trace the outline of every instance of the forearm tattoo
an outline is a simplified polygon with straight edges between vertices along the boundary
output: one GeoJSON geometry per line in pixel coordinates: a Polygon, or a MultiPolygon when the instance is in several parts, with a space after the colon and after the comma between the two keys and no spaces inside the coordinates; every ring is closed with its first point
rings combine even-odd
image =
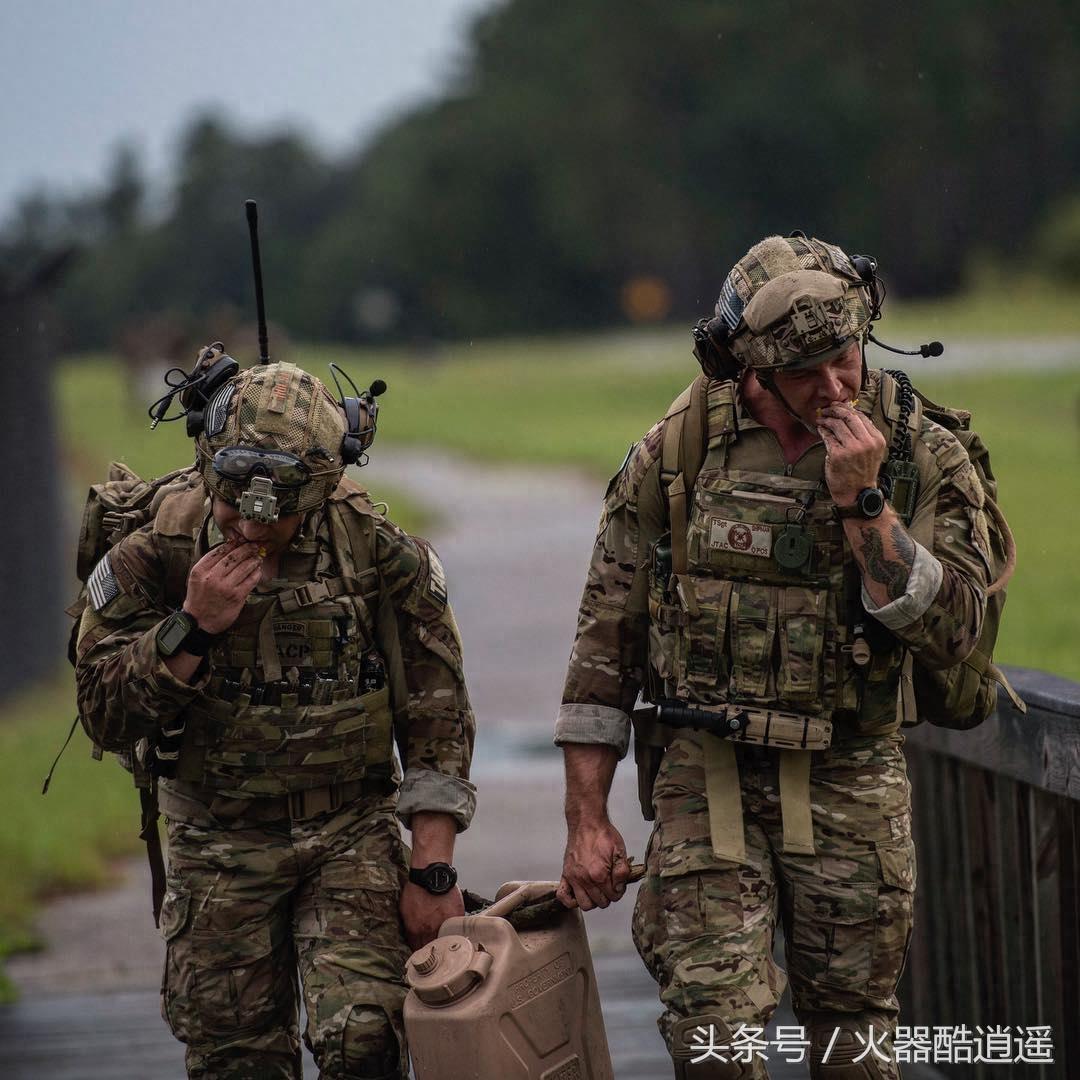
{"type": "Polygon", "coordinates": [[[892,527],[890,535],[898,559],[887,558],[880,534],[875,528],[867,526],[860,530],[862,538],[861,550],[868,574],[874,581],[884,584],[889,600],[896,600],[904,594],[914,561],[915,553],[915,543],[900,524],[896,523],[892,527]]]}

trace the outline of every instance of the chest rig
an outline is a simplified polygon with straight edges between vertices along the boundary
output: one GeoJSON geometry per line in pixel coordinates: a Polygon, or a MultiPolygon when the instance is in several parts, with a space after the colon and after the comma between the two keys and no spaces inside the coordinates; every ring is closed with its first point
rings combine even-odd
{"type": "Polygon", "coordinates": [[[700,728],[715,854],[728,858],[744,857],[736,745],[740,742],[777,748],[786,852],[814,854],[809,794],[811,751],[828,749],[838,732],[883,735],[899,727],[897,701],[904,653],[892,637],[862,612],[859,574],[823,477],[823,449],[815,446],[786,468],[773,434],[738,413],[733,383],[698,379],[669,410],[661,454],[661,482],[667,496],[671,533],[657,541],[650,553],[649,593],[650,633],[648,695],[660,707],[660,729],[645,733],[647,743],[669,745],[684,726],[700,728]]]}
{"type": "MultiPolygon", "coordinates": [[[[210,652],[210,683],[186,710],[186,726],[176,777],[232,796],[277,796],[365,778],[388,778],[392,773],[391,647],[384,646],[378,620],[379,575],[375,565],[372,510],[359,489],[330,501],[305,524],[303,532],[282,557],[282,577],[251,593],[237,621],[210,652]]],[[[182,595],[187,572],[216,537],[198,491],[183,505],[164,505],[154,524],[169,554],[168,588],[182,595]]]]}

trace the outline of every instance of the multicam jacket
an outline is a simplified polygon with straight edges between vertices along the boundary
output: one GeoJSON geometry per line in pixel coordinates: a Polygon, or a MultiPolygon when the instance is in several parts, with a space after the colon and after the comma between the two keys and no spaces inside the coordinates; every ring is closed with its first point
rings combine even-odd
{"type": "MultiPolygon", "coordinates": [[[[905,594],[876,611],[865,590],[824,481],[824,446],[816,443],[788,467],[773,431],[755,422],[740,404],[736,384],[713,382],[709,389],[709,449],[694,489],[688,531],[690,572],[700,614],[689,618],[667,590],[667,573],[656,570],[670,528],[661,478],[665,417],[633,449],[609,485],[579,613],[578,627],[556,727],[556,743],[607,744],[626,754],[631,713],[639,691],[705,706],[738,703],[835,721],[834,741],[844,733],[880,734],[898,726],[897,700],[906,651],[925,667],[948,667],[961,661],[979,640],[991,560],[980,484],[966,453],[950,432],[924,417],[914,451],[921,484],[910,533],[918,543],[905,594]],[[804,568],[778,566],[776,540],[794,516],[813,538],[813,554],[804,568]],[[872,623],[870,662],[857,666],[852,659],[855,623],[872,623]]],[[[884,427],[880,372],[872,371],[859,406],[884,427]]]]}
{"type": "Polygon", "coordinates": [[[410,536],[374,510],[361,489],[346,478],[325,505],[308,516],[281,561],[280,579],[256,587],[235,625],[220,639],[190,685],[174,678],[156,649],[155,635],[165,617],[182,605],[190,566],[221,540],[200,478],[193,472],[161,504],[153,520],[115,545],[91,577],[88,600],[78,632],[76,673],[79,711],[91,740],[104,750],[127,752],[143,737],[153,742],[163,727],[185,729],[176,780],[162,780],[162,789],[207,801],[217,795],[243,800],[365,778],[399,783],[398,815],[407,825],[416,811],[448,812],[464,830],[475,810],[475,789],[468,779],[475,727],[461,665],[461,646],[438,557],[427,542],[410,536]],[[394,678],[365,686],[366,663],[375,662],[377,673],[393,662],[382,645],[389,631],[399,649],[403,686],[393,701],[394,678]],[[395,738],[404,769],[403,779],[391,753],[395,738]],[[360,559],[353,550],[363,543],[371,549],[360,559]]]}

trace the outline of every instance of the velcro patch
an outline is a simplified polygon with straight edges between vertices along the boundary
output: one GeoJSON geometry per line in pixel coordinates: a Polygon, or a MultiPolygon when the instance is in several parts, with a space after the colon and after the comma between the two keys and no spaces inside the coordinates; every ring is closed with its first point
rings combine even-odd
{"type": "Polygon", "coordinates": [[[220,435],[224,430],[228,414],[229,405],[236,389],[236,383],[230,382],[220,389],[211,401],[206,411],[204,424],[207,437],[214,438],[220,435]]]}
{"type": "Polygon", "coordinates": [[[769,526],[735,521],[719,518],[712,518],[710,530],[709,546],[713,549],[767,558],[772,554],[772,531],[769,526]]]}
{"type": "Polygon", "coordinates": [[[428,553],[429,559],[429,574],[427,589],[429,596],[441,606],[446,606],[448,596],[445,573],[441,563],[434,551],[429,549],[428,553]]]}
{"type": "Polygon", "coordinates": [[[108,553],[98,563],[87,580],[87,590],[90,603],[95,612],[99,612],[118,596],[121,590],[117,579],[112,569],[108,553]]]}
{"type": "Polygon", "coordinates": [[[270,400],[267,407],[270,412],[281,414],[286,412],[287,406],[287,398],[292,376],[288,370],[283,370],[278,373],[273,387],[270,393],[270,400]]]}

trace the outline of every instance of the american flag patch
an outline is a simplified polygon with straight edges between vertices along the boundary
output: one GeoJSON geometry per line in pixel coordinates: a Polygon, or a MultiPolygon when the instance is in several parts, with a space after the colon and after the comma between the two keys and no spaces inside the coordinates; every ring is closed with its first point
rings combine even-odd
{"type": "Polygon", "coordinates": [[[441,606],[445,606],[448,597],[445,573],[441,563],[435,552],[429,549],[429,570],[428,591],[432,598],[441,606]]]}
{"type": "Polygon", "coordinates": [[[236,388],[236,383],[230,382],[219,391],[212,400],[206,411],[205,418],[205,431],[207,436],[211,438],[217,437],[224,431],[230,402],[236,388]]]}
{"type": "Polygon", "coordinates": [[[97,612],[103,610],[121,591],[116,577],[112,570],[108,554],[99,561],[87,580],[87,590],[91,606],[97,612]]]}
{"type": "Polygon", "coordinates": [[[734,332],[740,321],[745,305],[743,300],[736,291],[734,274],[730,273],[724,283],[717,304],[717,312],[729,331],[734,332]]]}

